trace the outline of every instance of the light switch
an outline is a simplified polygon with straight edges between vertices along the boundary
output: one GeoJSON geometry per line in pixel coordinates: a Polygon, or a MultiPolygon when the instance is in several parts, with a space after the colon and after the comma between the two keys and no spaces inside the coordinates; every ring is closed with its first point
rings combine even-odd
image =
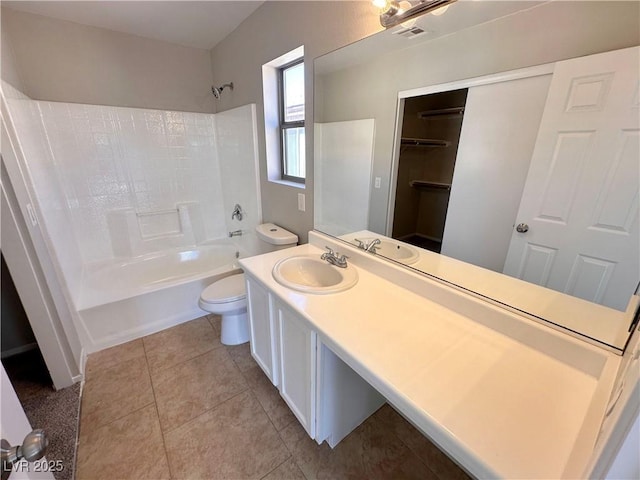
{"type": "Polygon", "coordinates": [[[304,212],[305,210],[305,194],[301,193],[298,193],[298,210],[304,212]]]}
{"type": "Polygon", "coordinates": [[[374,185],[376,189],[379,189],[381,186],[381,177],[375,177],[375,183],[374,185]]]}

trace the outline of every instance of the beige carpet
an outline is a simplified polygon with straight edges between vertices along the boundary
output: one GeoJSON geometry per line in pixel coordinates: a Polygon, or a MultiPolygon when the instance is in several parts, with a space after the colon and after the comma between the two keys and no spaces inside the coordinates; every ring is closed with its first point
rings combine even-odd
{"type": "Polygon", "coordinates": [[[65,468],[59,472],[53,472],[56,480],[69,480],[73,478],[78,422],[80,383],[58,391],[53,389],[47,369],[38,350],[33,350],[3,360],[2,362],[21,402],[32,427],[45,429],[49,438],[49,445],[46,455],[48,461],[61,461],[65,468]]]}

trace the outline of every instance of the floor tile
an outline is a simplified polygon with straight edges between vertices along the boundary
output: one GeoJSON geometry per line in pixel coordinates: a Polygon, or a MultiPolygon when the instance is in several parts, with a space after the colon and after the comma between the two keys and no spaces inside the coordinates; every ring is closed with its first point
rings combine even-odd
{"type": "Polygon", "coordinates": [[[422,434],[390,406],[386,404],[375,413],[371,418],[372,420],[380,423],[387,429],[392,432],[404,443],[435,473],[442,479],[461,480],[468,480],[470,477],[454,462],[426,437],[422,434]]]}
{"type": "Polygon", "coordinates": [[[120,363],[133,360],[145,356],[142,338],[133,341],[103,350],[92,354],[88,356],[85,371],[85,377],[90,380],[93,375],[99,372],[115,366],[120,363]]]}
{"type": "Polygon", "coordinates": [[[152,380],[162,428],[166,431],[177,427],[225,401],[244,390],[248,388],[246,381],[225,349],[219,348],[210,351],[200,356],[182,363],[174,367],[152,374],[152,380]]]}
{"type": "Polygon", "coordinates": [[[329,478],[334,479],[348,478],[385,479],[405,478],[410,479],[437,480],[435,474],[405,445],[397,437],[377,423],[367,420],[332,450],[326,443],[319,445],[311,439],[296,421],[283,430],[280,434],[299,467],[307,479],[329,478]]]}
{"type": "Polygon", "coordinates": [[[90,379],[85,383],[82,393],[81,414],[82,427],[81,432],[100,427],[154,402],[154,397],[145,357],[139,357],[132,360],[120,363],[111,368],[94,372],[90,379]]]}
{"type": "Polygon", "coordinates": [[[158,480],[169,479],[170,475],[161,432],[155,406],[151,405],[110,424],[99,428],[89,433],[82,438],[78,448],[77,461],[76,480],[127,479],[137,480],[148,479],[158,480]]]}
{"type": "Polygon", "coordinates": [[[280,395],[278,390],[270,381],[261,369],[257,365],[247,370],[243,374],[254,394],[275,427],[279,431],[286,427],[292,422],[298,421],[280,395]]]}
{"type": "Polygon", "coordinates": [[[208,320],[216,332],[217,335],[220,336],[221,328],[221,321],[222,317],[220,315],[214,314],[208,314],[207,317],[208,320]]]}
{"type": "Polygon", "coordinates": [[[218,336],[206,317],[202,317],[143,338],[143,340],[150,371],[153,373],[193,358],[213,349],[223,347],[218,336]]]}
{"type": "Polygon", "coordinates": [[[217,407],[189,422],[165,434],[165,441],[172,473],[174,479],[259,479],[271,472],[289,457],[290,455],[268,418],[251,392],[247,390],[217,407]]]}
{"type": "Polygon", "coordinates": [[[233,360],[241,371],[243,372],[256,366],[257,364],[251,355],[250,346],[249,342],[240,345],[230,346],[225,346],[230,355],[233,360]]]}
{"type": "Polygon", "coordinates": [[[305,476],[295,462],[293,458],[289,458],[278,467],[270,473],[261,480],[306,480],[305,476]]]}

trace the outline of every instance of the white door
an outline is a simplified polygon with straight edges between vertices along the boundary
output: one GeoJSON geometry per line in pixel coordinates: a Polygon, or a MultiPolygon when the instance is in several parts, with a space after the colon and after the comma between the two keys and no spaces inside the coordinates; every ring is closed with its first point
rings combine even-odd
{"type": "MultiPolygon", "coordinates": [[[[21,445],[25,437],[32,429],[3,366],[0,366],[1,371],[0,398],[0,431],[1,437],[9,442],[12,446],[21,445]]],[[[53,480],[54,477],[45,458],[28,465],[23,460],[13,467],[13,472],[10,476],[10,480],[19,480],[24,479],[53,480]]]]}
{"type": "Polygon", "coordinates": [[[636,47],[560,62],[556,65],[516,222],[527,224],[529,229],[525,234],[514,231],[503,273],[620,310],[625,308],[640,279],[638,197],[640,178],[639,94],[640,48],[636,47]]]}

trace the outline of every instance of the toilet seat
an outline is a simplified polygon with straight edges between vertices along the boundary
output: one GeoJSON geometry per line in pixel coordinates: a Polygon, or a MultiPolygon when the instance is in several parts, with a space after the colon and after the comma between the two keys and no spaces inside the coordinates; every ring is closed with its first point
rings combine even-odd
{"type": "Polygon", "coordinates": [[[200,299],[201,304],[215,305],[226,304],[246,299],[245,275],[242,273],[229,276],[215,282],[207,287],[202,293],[200,299]]]}

